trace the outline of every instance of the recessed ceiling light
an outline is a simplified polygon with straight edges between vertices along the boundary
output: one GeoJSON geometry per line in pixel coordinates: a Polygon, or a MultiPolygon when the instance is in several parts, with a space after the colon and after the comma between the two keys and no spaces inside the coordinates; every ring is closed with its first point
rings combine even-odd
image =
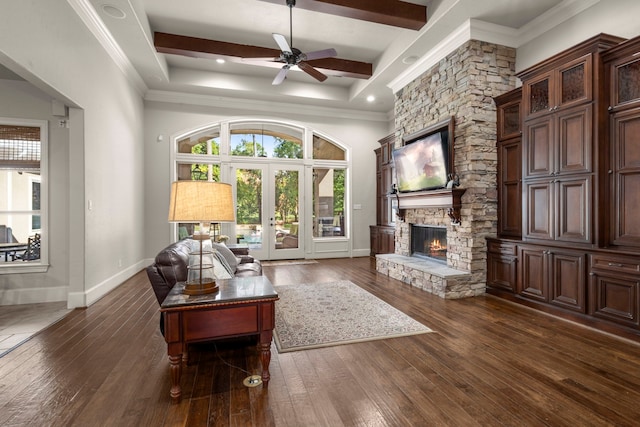
{"type": "Polygon", "coordinates": [[[218,64],[222,64],[226,62],[223,58],[217,58],[216,61],[218,64]]]}
{"type": "Polygon", "coordinates": [[[414,55],[410,56],[403,58],[402,62],[405,64],[411,64],[415,63],[418,59],[418,57],[414,55]]]}
{"type": "Polygon", "coordinates": [[[118,19],[122,19],[126,17],[126,13],[117,7],[112,5],[105,4],[103,5],[102,6],[102,10],[108,15],[114,18],[118,19]]]}
{"type": "Polygon", "coordinates": [[[375,96],[371,95],[369,95],[369,97],[368,95],[366,99],[368,103],[369,101],[370,103],[375,101],[375,96]]]}

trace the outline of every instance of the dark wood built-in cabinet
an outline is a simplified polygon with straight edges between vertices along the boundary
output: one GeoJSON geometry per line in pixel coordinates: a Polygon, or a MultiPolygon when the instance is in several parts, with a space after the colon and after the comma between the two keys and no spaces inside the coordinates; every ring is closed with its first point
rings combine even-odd
{"type": "Polygon", "coordinates": [[[498,237],[488,239],[487,270],[487,291],[547,311],[562,314],[608,330],[640,331],[640,161],[640,37],[626,42],[616,37],[599,35],[518,74],[522,87],[496,98],[497,115],[498,193],[498,237]]]}
{"type": "Polygon", "coordinates": [[[393,253],[395,248],[395,242],[394,238],[395,230],[395,224],[394,212],[392,208],[392,204],[394,200],[391,196],[393,187],[394,175],[392,158],[392,154],[395,139],[393,134],[379,140],[381,146],[375,150],[376,158],[376,225],[370,226],[370,238],[371,256],[378,254],[393,253]]]}
{"type": "Polygon", "coordinates": [[[522,209],[508,209],[509,206],[521,206],[522,194],[522,179],[521,166],[522,162],[521,145],[522,138],[521,125],[521,108],[522,90],[519,88],[496,98],[497,114],[497,141],[498,163],[498,211],[500,215],[498,219],[498,235],[521,238],[522,230],[522,209]]]}

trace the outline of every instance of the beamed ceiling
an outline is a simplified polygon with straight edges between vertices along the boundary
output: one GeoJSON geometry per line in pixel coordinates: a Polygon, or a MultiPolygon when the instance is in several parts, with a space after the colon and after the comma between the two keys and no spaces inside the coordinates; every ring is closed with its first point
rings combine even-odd
{"type": "Polygon", "coordinates": [[[480,26],[483,34],[497,34],[504,43],[516,47],[547,28],[569,18],[599,0],[490,0],[298,0],[291,11],[284,0],[79,0],[96,10],[98,24],[113,38],[141,79],[149,100],[166,99],[177,92],[184,96],[212,96],[216,99],[250,100],[384,113],[393,111],[393,84],[443,53],[441,49],[461,34],[480,26]],[[304,53],[333,48],[337,51],[336,57],[307,61],[317,70],[328,76],[324,83],[293,67],[282,84],[276,87],[271,84],[283,64],[279,62],[255,61],[246,58],[277,58],[281,52],[273,37],[272,33],[282,34],[290,44],[304,53]],[[367,96],[375,96],[374,102],[366,102],[367,96]]]}

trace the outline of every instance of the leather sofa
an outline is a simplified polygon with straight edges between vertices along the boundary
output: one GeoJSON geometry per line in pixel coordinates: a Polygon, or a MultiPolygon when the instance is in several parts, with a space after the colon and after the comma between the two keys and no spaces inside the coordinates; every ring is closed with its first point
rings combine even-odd
{"type": "MultiPolygon", "coordinates": [[[[188,272],[189,258],[189,253],[194,241],[190,239],[183,239],[168,246],[159,252],[156,257],[153,264],[147,267],[146,271],[159,304],[161,305],[165,298],[176,283],[186,281],[188,272]]],[[[262,275],[262,266],[260,261],[248,255],[237,256],[228,248],[224,244],[214,243],[212,245],[222,256],[235,277],[252,276],[257,276],[262,275]]],[[[161,331],[163,331],[163,320],[161,315],[160,323],[161,327],[161,331]]]]}

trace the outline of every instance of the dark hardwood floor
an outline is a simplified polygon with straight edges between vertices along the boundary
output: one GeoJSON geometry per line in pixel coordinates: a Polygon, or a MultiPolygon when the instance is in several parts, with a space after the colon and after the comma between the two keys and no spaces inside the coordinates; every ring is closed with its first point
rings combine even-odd
{"type": "Polygon", "coordinates": [[[247,388],[241,384],[248,372],[260,373],[260,364],[256,348],[246,341],[199,345],[192,348],[190,364],[182,371],[183,401],[179,404],[169,403],[169,373],[166,346],[158,328],[158,305],[143,271],[87,309],[77,310],[0,359],[0,425],[7,426],[398,426],[637,426],[640,419],[640,345],[489,296],[460,300],[444,300],[376,273],[370,258],[322,260],[315,264],[265,267],[265,274],[276,284],[350,280],[433,329],[435,333],[280,354],[273,344],[270,387],[247,388]]]}

